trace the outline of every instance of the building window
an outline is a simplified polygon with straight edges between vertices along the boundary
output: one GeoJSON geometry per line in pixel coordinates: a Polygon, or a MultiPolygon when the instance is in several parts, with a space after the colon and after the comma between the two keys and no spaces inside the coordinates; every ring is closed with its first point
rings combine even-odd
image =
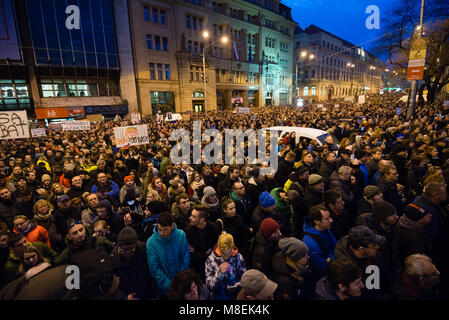
{"type": "Polygon", "coordinates": [[[154,63],[149,63],[150,73],[150,80],[156,80],[155,72],[155,68],[154,63]]]}
{"type": "Polygon", "coordinates": [[[188,40],[188,45],[187,46],[188,52],[192,52],[192,41],[190,40],[188,40]]]}
{"type": "Polygon", "coordinates": [[[163,77],[163,68],[162,64],[159,64],[158,62],[157,66],[158,80],[164,80],[163,77]]]}
{"type": "Polygon", "coordinates": [[[195,30],[197,29],[197,17],[194,17],[193,15],[192,20],[192,29],[195,30]]]}
{"type": "Polygon", "coordinates": [[[152,35],[147,34],[146,36],[147,44],[147,49],[153,49],[152,42],[152,35]]]}
{"type": "Polygon", "coordinates": [[[168,39],[165,37],[163,37],[163,51],[168,51],[168,39]]]}
{"type": "Polygon", "coordinates": [[[165,10],[160,10],[160,20],[161,24],[166,24],[166,17],[165,10]]]}
{"type": "Polygon", "coordinates": [[[202,18],[198,18],[198,30],[201,31],[202,29],[202,18]]]}
{"type": "Polygon", "coordinates": [[[152,8],[153,16],[153,23],[158,23],[158,9],[156,8],[152,8]]]}
{"type": "Polygon", "coordinates": [[[304,96],[308,96],[308,90],[309,92],[308,88],[309,87],[304,87],[304,96]]]}
{"type": "Polygon", "coordinates": [[[175,97],[174,92],[150,91],[150,95],[152,110],[153,115],[154,115],[160,110],[162,114],[164,114],[168,112],[175,112],[175,97]]]}
{"type": "Polygon", "coordinates": [[[194,41],[194,53],[198,53],[198,42],[196,41],[194,41]]]}
{"type": "Polygon", "coordinates": [[[314,96],[316,95],[316,87],[314,86],[312,86],[311,91],[311,95],[314,96]]]}
{"type": "Polygon", "coordinates": [[[190,15],[186,15],[186,28],[189,29],[191,28],[191,17],[190,15]]]}
{"type": "Polygon", "coordinates": [[[165,64],[165,80],[170,80],[170,66],[169,64],[165,64]]]}
{"type": "Polygon", "coordinates": [[[144,20],[146,21],[150,21],[150,12],[149,7],[145,6],[144,7],[144,20]]]}
{"type": "Polygon", "coordinates": [[[160,36],[155,36],[155,49],[157,50],[161,50],[161,41],[160,36]]]}

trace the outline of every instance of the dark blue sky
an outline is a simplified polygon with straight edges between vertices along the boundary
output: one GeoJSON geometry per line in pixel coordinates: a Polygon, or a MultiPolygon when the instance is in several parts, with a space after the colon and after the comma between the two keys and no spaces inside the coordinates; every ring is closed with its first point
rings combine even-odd
{"type": "Polygon", "coordinates": [[[304,29],[311,24],[314,24],[321,28],[338,36],[356,45],[360,45],[370,51],[374,39],[384,34],[382,23],[382,19],[389,14],[389,12],[394,5],[394,1],[390,0],[281,0],[282,3],[292,8],[292,15],[294,20],[304,29]],[[374,29],[368,30],[364,24],[369,15],[364,12],[369,5],[375,5],[379,7],[380,13],[380,30],[374,29]]]}

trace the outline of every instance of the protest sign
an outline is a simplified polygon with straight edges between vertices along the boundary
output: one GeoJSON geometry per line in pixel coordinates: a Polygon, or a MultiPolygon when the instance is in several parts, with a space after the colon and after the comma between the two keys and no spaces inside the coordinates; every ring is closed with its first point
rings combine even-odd
{"type": "Polygon", "coordinates": [[[238,113],[249,114],[250,112],[250,108],[242,107],[238,107],[238,113]]]}
{"type": "Polygon", "coordinates": [[[62,121],[62,130],[65,131],[83,131],[90,130],[90,121],[83,121],[79,120],[81,121],[62,121]]]}
{"type": "Polygon", "coordinates": [[[26,111],[2,111],[0,114],[0,139],[9,139],[28,138],[30,137],[30,133],[26,111]]]}
{"type": "Polygon", "coordinates": [[[136,125],[134,126],[118,127],[114,127],[114,133],[116,145],[119,148],[128,146],[148,144],[149,142],[148,128],[147,125],[136,125]]]}
{"type": "Polygon", "coordinates": [[[46,132],[45,128],[33,128],[29,129],[31,130],[31,136],[34,137],[44,137],[46,136],[46,132]]]}

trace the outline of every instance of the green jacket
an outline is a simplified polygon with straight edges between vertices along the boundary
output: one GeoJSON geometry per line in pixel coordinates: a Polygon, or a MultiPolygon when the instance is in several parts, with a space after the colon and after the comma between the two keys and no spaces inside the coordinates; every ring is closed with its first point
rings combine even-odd
{"type": "Polygon", "coordinates": [[[86,238],[83,247],[76,247],[69,241],[67,236],[65,241],[67,246],[61,254],[57,257],[55,261],[55,265],[70,264],[70,255],[77,252],[88,249],[100,247],[102,246],[108,253],[111,253],[114,247],[111,241],[104,237],[100,236],[91,236],[91,232],[86,227],[86,238]]]}
{"type": "Polygon", "coordinates": [[[275,203],[276,207],[279,211],[282,216],[284,221],[286,222],[283,228],[283,230],[281,229],[283,236],[288,237],[290,234],[291,208],[290,204],[283,199],[280,195],[281,192],[285,192],[283,189],[278,187],[279,188],[274,188],[270,193],[273,197],[275,199],[275,203]]]}

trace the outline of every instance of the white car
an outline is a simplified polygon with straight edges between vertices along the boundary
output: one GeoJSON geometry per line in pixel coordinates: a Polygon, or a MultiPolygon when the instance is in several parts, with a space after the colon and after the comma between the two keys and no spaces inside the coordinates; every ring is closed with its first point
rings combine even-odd
{"type": "Polygon", "coordinates": [[[278,133],[280,138],[286,133],[295,132],[296,135],[295,142],[297,144],[301,138],[306,138],[317,141],[319,146],[323,145],[327,136],[330,135],[333,137],[334,143],[338,145],[339,143],[338,139],[334,136],[326,131],[314,128],[302,127],[277,126],[276,126],[272,127],[264,128],[264,130],[270,131],[274,131],[278,133]]]}

